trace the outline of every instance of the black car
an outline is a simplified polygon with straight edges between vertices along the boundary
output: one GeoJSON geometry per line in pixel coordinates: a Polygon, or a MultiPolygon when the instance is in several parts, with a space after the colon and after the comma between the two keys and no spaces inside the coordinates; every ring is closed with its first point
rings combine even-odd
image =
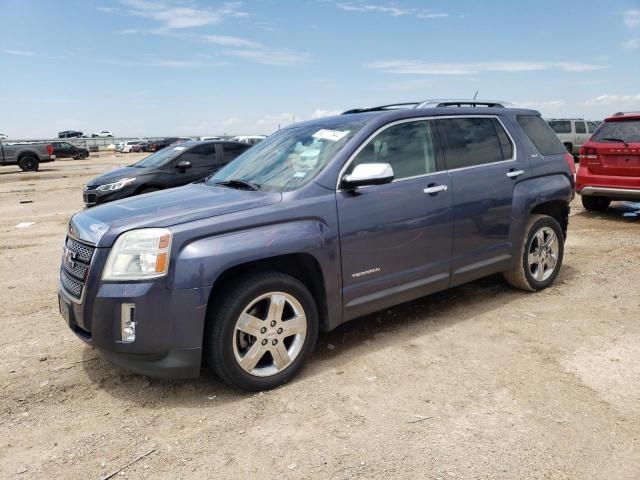
{"type": "Polygon", "coordinates": [[[83,200],[87,207],[158,190],[180,186],[202,179],[214,173],[249,148],[249,145],[236,142],[222,142],[218,141],[204,142],[191,141],[172,146],[152,154],[140,161],[130,166],[118,168],[93,179],[85,187],[83,193],[83,200]]]}
{"type": "Polygon", "coordinates": [[[58,158],[65,158],[84,159],[88,157],[89,153],[88,149],[81,147],[76,146],[67,142],[53,141],[51,144],[53,148],[53,154],[58,158]]]}
{"type": "Polygon", "coordinates": [[[83,132],[79,131],[76,131],[70,130],[68,131],[63,131],[58,133],[58,138],[79,138],[83,136],[83,132]]]}

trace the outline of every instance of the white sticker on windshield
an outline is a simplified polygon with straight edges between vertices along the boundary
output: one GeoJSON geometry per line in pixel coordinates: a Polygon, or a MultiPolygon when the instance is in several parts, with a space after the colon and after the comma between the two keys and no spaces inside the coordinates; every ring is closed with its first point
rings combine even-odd
{"type": "Polygon", "coordinates": [[[178,147],[174,147],[175,152],[176,151],[180,151],[185,150],[185,147],[184,147],[176,146],[178,147]]]}
{"type": "Polygon", "coordinates": [[[351,132],[349,131],[341,131],[337,130],[321,129],[312,135],[314,138],[319,139],[327,140],[335,142],[338,141],[351,132]]]}
{"type": "Polygon", "coordinates": [[[298,171],[292,176],[295,178],[302,178],[306,176],[306,172],[302,171],[298,171]]]}

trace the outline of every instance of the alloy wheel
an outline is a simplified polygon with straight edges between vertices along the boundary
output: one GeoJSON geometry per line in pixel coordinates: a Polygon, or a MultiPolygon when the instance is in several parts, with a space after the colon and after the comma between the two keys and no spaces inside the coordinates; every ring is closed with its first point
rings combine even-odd
{"type": "Polygon", "coordinates": [[[527,251],[528,266],[531,276],[537,281],[541,282],[546,280],[553,274],[557,264],[559,252],[559,242],[556,234],[552,228],[545,226],[537,231],[532,237],[529,243],[527,251]]]}

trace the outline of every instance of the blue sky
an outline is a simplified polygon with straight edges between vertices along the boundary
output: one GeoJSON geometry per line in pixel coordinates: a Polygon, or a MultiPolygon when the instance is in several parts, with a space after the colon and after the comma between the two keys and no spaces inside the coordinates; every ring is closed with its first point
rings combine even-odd
{"type": "Polygon", "coordinates": [[[58,1],[0,0],[0,131],[16,138],[54,136],[59,130],[78,129],[88,133],[108,128],[118,135],[145,135],[243,133],[270,133],[282,125],[355,107],[432,98],[469,98],[479,89],[479,97],[504,99],[540,111],[546,116],[584,116],[596,119],[619,110],[640,109],[640,0],[580,1],[424,1],[324,0],[223,2],[199,0],[62,0],[58,1]]]}

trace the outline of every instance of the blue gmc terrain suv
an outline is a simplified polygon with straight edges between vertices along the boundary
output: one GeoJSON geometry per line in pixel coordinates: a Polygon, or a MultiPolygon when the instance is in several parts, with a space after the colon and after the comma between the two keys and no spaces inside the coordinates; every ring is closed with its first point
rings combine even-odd
{"type": "Polygon", "coordinates": [[[514,287],[534,291],[550,286],[561,267],[571,201],[574,195],[573,160],[537,111],[511,108],[497,102],[450,100],[351,110],[341,115],[293,125],[274,134],[208,178],[186,186],[121,200],[75,214],[70,220],[60,269],[59,308],[72,331],[114,363],[142,374],[174,378],[198,377],[203,361],[225,381],[247,390],[274,388],[296,375],[312,352],[320,329],[326,332],[351,319],[498,272],[514,287]]]}

